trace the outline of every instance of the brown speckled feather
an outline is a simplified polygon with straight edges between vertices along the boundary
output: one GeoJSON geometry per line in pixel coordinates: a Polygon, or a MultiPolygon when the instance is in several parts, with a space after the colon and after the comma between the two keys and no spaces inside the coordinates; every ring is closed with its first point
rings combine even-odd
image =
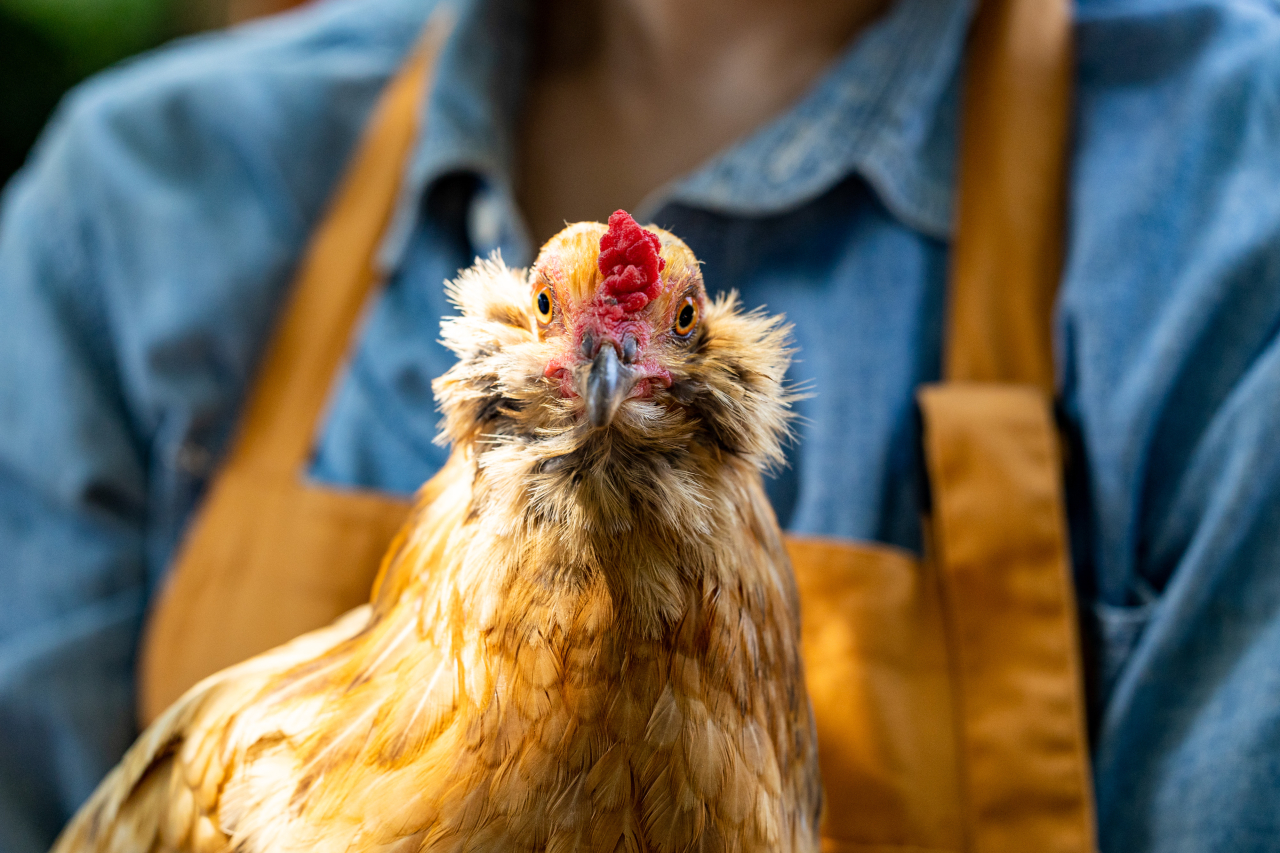
{"type": "MultiPolygon", "coordinates": [[[[544,376],[558,335],[531,318],[530,289],[550,280],[559,309],[569,313],[600,284],[595,261],[603,225],[577,225],[554,238],[530,273],[481,262],[451,286],[462,316],[445,322],[445,339],[460,361],[435,385],[453,457],[421,492],[413,517],[392,547],[371,603],[323,629],[212,677],[191,690],[147,730],[64,832],[54,851],[396,851],[816,851],[821,797],[814,730],[798,652],[798,603],[781,537],[761,485],[760,468],[778,462],[787,429],[786,333],[775,318],[740,312],[733,296],[709,303],[691,340],[654,343],[672,384],[626,403],[605,430],[584,425],[581,400],[563,396],[544,376]]],[[[656,327],[668,322],[680,296],[702,288],[697,262],[682,242],[662,233],[666,289],[649,309],[656,327]]]]}

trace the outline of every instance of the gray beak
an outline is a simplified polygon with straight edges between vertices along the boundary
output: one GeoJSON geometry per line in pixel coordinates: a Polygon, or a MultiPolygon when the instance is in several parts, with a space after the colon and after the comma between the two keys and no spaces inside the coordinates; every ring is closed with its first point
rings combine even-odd
{"type": "Polygon", "coordinates": [[[619,360],[617,352],[612,344],[603,344],[594,359],[587,376],[583,397],[586,405],[587,418],[592,427],[598,428],[606,426],[610,423],[622,401],[630,391],[632,383],[629,376],[624,376],[624,369],[619,360]]]}

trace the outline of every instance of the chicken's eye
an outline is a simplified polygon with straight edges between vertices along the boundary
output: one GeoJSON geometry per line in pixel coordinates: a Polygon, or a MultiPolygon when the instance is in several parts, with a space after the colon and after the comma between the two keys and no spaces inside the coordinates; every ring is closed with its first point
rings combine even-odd
{"type": "Polygon", "coordinates": [[[698,307],[693,297],[686,297],[677,313],[673,329],[677,336],[686,337],[693,331],[698,319],[698,307]]]}
{"type": "Polygon", "coordinates": [[[542,324],[550,323],[553,317],[554,307],[550,287],[544,283],[537,291],[535,295],[534,305],[537,316],[538,322],[542,324]]]}

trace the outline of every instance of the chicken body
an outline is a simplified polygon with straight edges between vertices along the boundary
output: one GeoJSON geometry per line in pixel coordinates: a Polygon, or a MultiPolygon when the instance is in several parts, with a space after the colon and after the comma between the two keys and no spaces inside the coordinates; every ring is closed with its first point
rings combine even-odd
{"type": "Polygon", "coordinates": [[[797,597],[779,530],[761,484],[760,469],[777,461],[787,426],[786,335],[776,319],[740,312],[732,297],[707,301],[696,260],[681,241],[663,232],[657,267],[617,213],[610,225],[572,225],[549,243],[530,272],[482,261],[451,286],[462,316],[446,321],[445,338],[460,360],[435,386],[452,459],[420,492],[413,516],[392,547],[369,605],[314,633],[211,677],[191,690],[148,729],[64,832],[54,851],[636,851],[816,851],[821,798],[814,729],[800,661],[797,597]]]}

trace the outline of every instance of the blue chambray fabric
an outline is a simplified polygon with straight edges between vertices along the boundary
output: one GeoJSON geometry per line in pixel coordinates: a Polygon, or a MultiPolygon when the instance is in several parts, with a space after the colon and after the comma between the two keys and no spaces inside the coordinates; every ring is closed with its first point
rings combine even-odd
{"type": "MultiPolygon", "coordinates": [[[[403,59],[437,0],[331,0],[276,19],[176,45],[103,74],[70,95],[0,207],[0,583],[0,851],[40,851],[134,737],[131,673],[141,616],[227,440],[295,264],[381,87],[403,59]]],[[[1280,72],[1280,7],[1272,0],[1080,0],[1076,10],[1077,80],[1067,259],[1055,324],[1063,418],[1077,461],[1070,496],[1077,585],[1094,669],[1094,756],[1103,851],[1280,850],[1280,72]]],[[[637,215],[681,234],[704,261],[707,283],[790,317],[800,352],[792,377],[812,388],[788,466],[768,483],[780,519],[791,530],[918,547],[913,386],[938,376],[963,47],[972,8],[962,0],[896,0],[792,109],[645,201],[637,215]]],[[[456,0],[457,26],[445,50],[394,220],[380,250],[388,285],[370,309],[317,435],[312,478],[409,494],[441,465],[429,382],[450,364],[437,339],[445,278],[496,249],[512,264],[527,264],[533,251],[510,188],[531,10],[521,0],[456,0]]]]}

